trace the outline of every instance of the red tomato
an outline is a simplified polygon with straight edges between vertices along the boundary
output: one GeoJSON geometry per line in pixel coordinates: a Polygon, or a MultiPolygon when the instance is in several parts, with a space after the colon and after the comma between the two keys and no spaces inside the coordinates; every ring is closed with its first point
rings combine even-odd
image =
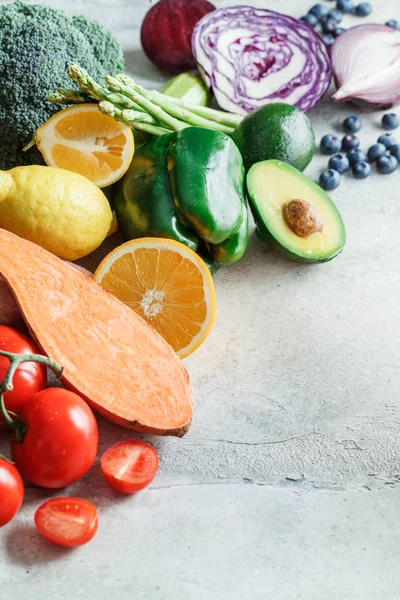
{"type": "MultiPolygon", "coordinates": [[[[22,407],[32,396],[46,387],[47,380],[46,369],[45,365],[32,362],[28,362],[19,365],[13,377],[13,391],[5,393],[4,397],[6,409],[15,413],[19,414],[22,407]]],[[[0,326],[0,350],[21,354],[42,354],[36,346],[31,340],[23,334],[12,328],[7,326],[0,326]]],[[[3,381],[9,368],[10,362],[8,358],[0,356],[0,382],[3,381]]],[[[3,417],[0,413],[0,424],[5,422],[3,417]]]]}
{"type": "Polygon", "coordinates": [[[96,508],[93,504],[86,500],[78,498],[59,497],[48,500],[37,509],[34,516],[35,525],[40,534],[49,541],[60,546],[71,548],[83,545],[90,541],[94,536],[98,528],[98,517],[96,508]]]}
{"type": "Polygon", "coordinates": [[[13,519],[13,518],[18,511],[23,501],[24,491],[23,483],[20,475],[16,468],[11,463],[0,457],[0,527],[3,526],[13,519]]]}
{"type": "Polygon", "coordinates": [[[22,441],[13,441],[10,446],[13,459],[22,476],[35,485],[42,487],[55,489],[64,487],[74,482],[83,476],[92,465],[96,456],[98,443],[98,430],[96,420],[91,410],[84,400],[74,393],[61,388],[48,388],[35,395],[31,401],[24,405],[20,414],[20,420],[26,424],[27,431],[22,441]]]}
{"type": "Polygon", "coordinates": [[[101,462],[101,469],[104,477],[111,487],[121,493],[130,494],[141,490],[151,483],[155,476],[158,469],[159,461],[157,452],[151,445],[135,440],[117,443],[102,455],[101,462]]]}

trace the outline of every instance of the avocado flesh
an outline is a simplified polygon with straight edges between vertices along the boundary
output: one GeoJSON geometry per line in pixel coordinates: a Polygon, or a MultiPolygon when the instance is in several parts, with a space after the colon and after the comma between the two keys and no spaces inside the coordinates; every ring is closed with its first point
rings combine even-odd
{"type": "Polygon", "coordinates": [[[280,161],[271,160],[258,163],[251,168],[247,176],[247,188],[250,205],[257,226],[263,236],[272,240],[279,251],[288,258],[300,262],[322,262],[329,261],[340,253],[344,246],[346,239],[345,227],[341,216],[336,206],[327,194],[315,183],[296,169],[280,161]],[[288,226],[283,215],[285,205],[295,199],[304,200],[317,209],[323,218],[323,228],[321,232],[314,233],[307,237],[299,237],[288,226]]]}

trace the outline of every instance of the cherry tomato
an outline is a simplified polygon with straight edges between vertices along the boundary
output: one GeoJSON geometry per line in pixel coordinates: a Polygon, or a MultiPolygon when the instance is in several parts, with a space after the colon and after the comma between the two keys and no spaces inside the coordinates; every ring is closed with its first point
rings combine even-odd
{"type": "Polygon", "coordinates": [[[98,517],[96,508],[93,504],[86,500],[78,498],[58,497],[47,501],[38,508],[35,513],[34,518],[35,525],[40,534],[49,541],[60,546],[70,548],[83,545],[90,541],[94,536],[98,528],[98,517]]]}
{"type": "Polygon", "coordinates": [[[84,400],[74,393],[61,388],[48,388],[35,395],[32,400],[23,406],[20,415],[20,420],[26,424],[27,430],[22,441],[12,441],[11,446],[12,458],[22,476],[35,485],[42,487],[55,489],[64,487],[74,482],[83,476],[93,464],[97,452],[98,440],[98,430],[96,420],[91,410],[84,400]]]}
{"type": "Polygon", "coordinates": [[[105,452],[101,459],[101,469],[104,477],[111,487],[121,493],[130,494],[141,490],[151,483],[155,476],[158,468],[159,462],[157,451],[151,445],[135,440],[131,440],[118,443],[105,452]]]}
{"type": "MultiPolygon", "coordinates": [[[[27,362],[19,365],[13,377],[13,390],[4,394],[5,405],[7,410],[19,414],[22,407],[32,396],[46,387],[47,380],[46,369],[44,365],[32,362],[27,362]]],[[[40,354],[41,352],[37,347],[27,336],[8,326],[0,326],[0,350],[21,354],[40,354]]],[[[8,358],[0,356],[0,382],[3,381],[9,368],[10,362],[8,358]]],[[[5,422],[3,417],[0,413],[0,424],[5,422]]]]}
{"type": "Polygon", "coordinates": [[[13,519],[13,518],[18,511],[22,503],[24,495],[24,489],[21,477],[14,465],[0,457],[0,527],[3,526],[13,519]]]}

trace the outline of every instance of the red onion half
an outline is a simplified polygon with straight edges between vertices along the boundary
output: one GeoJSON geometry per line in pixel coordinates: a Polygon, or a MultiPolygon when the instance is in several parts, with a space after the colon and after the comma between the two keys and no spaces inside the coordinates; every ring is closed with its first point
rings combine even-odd
{"type": "Polygon", "coordinates": [[[338,89],[331,99],[335,102],[348,101],[356,101],[374,106],[378,108],[387,107],[400,101],[400,32],[388,26],[373,24],[367,24],[351,28],[338,37],[333,46],[331,54],[334,74],[338,89]]]}
{"type": "Polygon", "coordinates": [[[312,28],[302,21],[273,11],[245,6],[234,6],[216,10],[204,16],[197,24],[194,30],[192,39],[193,53],[199,68],[208,86],[212,89],[219,105],[225,110],[242,114],[246,114],[263,105],[276,102],[283,102],[294,105],[304,111],[310,110],[322,97],[328,89],[332,75],[331,63],[328,52],[321,38],[312,28]]]}

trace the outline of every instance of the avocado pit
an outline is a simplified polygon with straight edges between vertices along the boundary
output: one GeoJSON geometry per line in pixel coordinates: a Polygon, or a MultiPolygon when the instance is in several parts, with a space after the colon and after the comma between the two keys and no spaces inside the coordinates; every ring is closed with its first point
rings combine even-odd
{"type": "Polygon", "coordinates": [[[299,199],[294,199],[283,206],[283,216],[286,223],[293,233],[299,237],[306,238],[316,233],[320,233],[323,229],[323,218],[319,210],[307,201],[299,199]]]}

